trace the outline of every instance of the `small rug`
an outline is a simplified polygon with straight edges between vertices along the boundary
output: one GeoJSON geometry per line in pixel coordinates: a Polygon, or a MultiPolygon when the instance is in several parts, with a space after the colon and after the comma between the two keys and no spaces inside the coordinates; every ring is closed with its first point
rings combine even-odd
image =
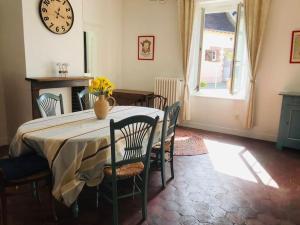
{"type": "Polygon", "coordinates": [[[188,156],[199,155],[208,153],[207,149],[204,142],[203,141],[203,137],[197,130],[181,127],[177,127],[176,129],[175,144],[175,148],[174,155],[179,156],[188,156]]]}

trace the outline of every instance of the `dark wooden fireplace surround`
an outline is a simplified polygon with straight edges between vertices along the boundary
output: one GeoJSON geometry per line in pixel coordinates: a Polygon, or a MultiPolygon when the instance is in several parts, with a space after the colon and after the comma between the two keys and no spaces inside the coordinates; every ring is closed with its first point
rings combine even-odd
{"type": "MultiPolygon", "coordinates": [[[[77,93],[81,91],[89,85],[89,80],[93,78],[82,76],[72,77],[47,77],[27,78],[25,79],[31,83],[32,105],[32,115],[33,119],[40,118],[41,116],[37,104],[36,100],[39,95],[40,90],[43,89],[58,88],[69,87],[73,90],[71,91],[72,95],[72,112],[80,111],[79,101],[78,103],[77,93]]],[[[114,92],[113,97],[115,97],[119,105],[144,105],[148,96],[153,95],[153,92],[141,91],[120,89],[116,89],[114,92]]]]}

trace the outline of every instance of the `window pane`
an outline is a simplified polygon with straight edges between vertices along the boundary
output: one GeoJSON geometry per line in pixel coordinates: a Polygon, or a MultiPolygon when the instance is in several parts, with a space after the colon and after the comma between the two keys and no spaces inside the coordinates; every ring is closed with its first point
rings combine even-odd
{"type": "Polygon", "coordinates": [[[205,13],[205,26],[203,36],[203,48],[201,62],[201,72],[200,89],[224,89],[229,90],[230,84],[232,67],[233,63],[234,41],[235,33],[236,15],[236,11],[223,11],[225,12],[213,13],[205,13]]]}

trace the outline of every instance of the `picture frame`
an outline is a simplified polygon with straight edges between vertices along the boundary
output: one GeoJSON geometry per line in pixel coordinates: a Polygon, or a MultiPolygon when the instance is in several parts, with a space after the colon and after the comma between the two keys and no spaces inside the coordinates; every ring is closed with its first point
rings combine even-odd
{"type": "Polygon", "coordinates": [[[138,36],[138,60],[154,60],[155,52],[155,36],[153,35],[144,35],[142,36],[138,36]]]}
{"type": "Polygon", "coordinates": [[[290,49],[290,63],[300,63],[300,30],[296,30],[292,32],[291,51],[290,49]]]}

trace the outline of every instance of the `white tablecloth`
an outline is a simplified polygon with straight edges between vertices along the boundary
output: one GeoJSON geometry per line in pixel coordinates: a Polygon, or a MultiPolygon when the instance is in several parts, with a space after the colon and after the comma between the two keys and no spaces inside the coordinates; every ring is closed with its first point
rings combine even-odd
{"type": "MultiPolygon", "coordinates": [[[[84,185],[94,186],[100,183],[103,178],[103,169],[105,164],[110,161],[110,131],[109,122],[111,118],[117,121],[133,115],[147,115],[153,117],[159,116],[161,122],[163,117],[163,111],[151,108],[131,106],[115,106],[105,120],[97,120],[93,110],[89,110],[40,119],[30,121],[20,126],[14,138],[10,147],[10,155],[14,157],[34,151],[47,158],[54,180],[52,193],[55,198],[60,201],[69,206],[76,200],[84,185]]],[[[116,145],[119,156],[122,155],[122,147],[125,147],[121,142],[116,145]]],[[[156,128],[155,140],[158,141],[161,130],[161,125],[156,128]]]]}

